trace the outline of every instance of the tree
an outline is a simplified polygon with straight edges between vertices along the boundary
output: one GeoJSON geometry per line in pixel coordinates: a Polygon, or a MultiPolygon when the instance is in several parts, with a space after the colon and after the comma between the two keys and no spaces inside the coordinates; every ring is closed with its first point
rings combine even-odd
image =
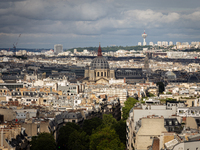
{"type": "Polygon", "coordinates": [[[102,129],[98,130],[91,135],[90,138],[90,149],[93,150],[114,150],[112,149],[120,150],[124,150],[125,148],[124,144],[122,143],[121,142],[119,138],[114,129],[112,129],[108,126],[102,129]]]}
{"type": "Polygon", "coordinates": [[[68,149],[71,150],[85,150],[89,149],[89,135],[87,135],[84,131],[80,132],[76,130],[70,134],[68,142],[68,149]]]}
{"type": "Polygon", "coordinates": [[[106,126],[112,126],[112,125],[117,123],[117,120],[114,118],[113,117],[111,114],[106,115],[108,114],[104,114],[103,117],[103,125],[106,126]]]}
{"type": "Polygon", "coordinates": [[[96,117],[91,119],[85,120],[84,119],[82,130],[83,128],[83,132],[84,131],[88,134],[86,135],[91,135],[92,134],[92,130],[94,130],[99,126],[102,124],[102,119],[96,117]]]}
{"type": "Polygon", "coordinates": [[[31,150],[54,150],[56,149],[56,145],[55,140],[52,134],[51,133],[47,133],[43,132],[45,133],[41,133],[36,137],[37,136],[33,137],[32,136],[31,146],[31,150]]]}
{"type": "Polygon", "coordinates": [[[122,109],[123,115],[122,113],[123,120],[126,120],[128,118],[129,114],[129,113],[132,108],[138,101],[135,99],[130,97],[127,99],[128,100],[124,102],[124,106],[125,105],[122,109]]]}
{"type": "Polygon", "coordinates": [[[118,123],[113,124],[111,128],[112,128],[116,131],[116,135],[117,133],[119,137],[121,142],[124,144],[126,144],[126,121],[121,120],[117,122],[118,123]]]}
{"type": "Polygon", "coordinates": [[[155,95],[149,92],[147,93],[147,97],[155,97],[155,95]]]}
{"type": "Polygon", "coordinates": [[[163,92],[165,89],[164,83],[162,82],[157,82],[156,85],[159,86],[159,93],[163,93],[163,92]]]}
{"type": "Polygon", "coordinates": [[[75,130],[80,131],[80,127],[74,123],[68,122],[65,126],[61,127],[58,134],[58,138],[57,147],[60,149],[67,149],[68,145],[69,138],[70,134],[74,132],[75,130]]]}

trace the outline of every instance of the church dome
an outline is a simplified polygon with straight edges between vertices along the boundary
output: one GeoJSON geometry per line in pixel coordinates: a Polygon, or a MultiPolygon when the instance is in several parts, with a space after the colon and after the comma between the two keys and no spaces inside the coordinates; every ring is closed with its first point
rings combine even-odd
{"type": "Polygon", "coordinates": [[[109,69],[109,65],[107,61],[104,57],[100,56],[99,56],[95,58],[94,58],[90,65],[91,69],[109,69]]]}
{"type": "Polygon", "coordinates": [[[107,61],[102,55],[102,53],[100,45],[99,44],[98,52],[98,56],[95,58],[93,60],[90,65],[91,69],[109,69],[109,65],[107,61]]]}

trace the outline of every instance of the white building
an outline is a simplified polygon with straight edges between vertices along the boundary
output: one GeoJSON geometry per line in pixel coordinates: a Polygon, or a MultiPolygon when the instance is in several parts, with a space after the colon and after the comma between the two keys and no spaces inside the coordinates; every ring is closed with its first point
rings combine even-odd
{"type": "Polygon", "coordinates": [[[173,44],[173,42],[171,40],[169,43],[169,46],[172,46],[173,44]]]}
{"type": "Polygon", "coordinates": [[[61,44],[58,44],[54,45],[54,53],[56,54],[64,52],[63,51],[63,45],[61,44]]]}
{"type": "Polygon", "coordinates": [[[186,117],[200,117],[200,107],[179,107],[177,110],[177,116],[186,117]]]}
{"type": "Polygon", "coordinates": [[[166,41],[162,41],[162,46],[168,46],[168,42],[166,41]]]}
{"type": "Polygon", "coordinates": [[[140,42],[138,42],[138,46],[141,46],[143,44],[140,42]]]}
{"type": "Polygon", "coordinates": [[[162,42],[160,41],[158,41],[157,44],[158,46],[162,46],[162,42]]]}
{"type": "Polygon", "coordinates": [[[153,42],[149,42],[149,45],[152,46],[155,44],[153,42]]]}
{"type": "Polygon", "coordinates": [[[177,47],[179,45],[181,45],[181,42],[176,42],[177,47]]]}

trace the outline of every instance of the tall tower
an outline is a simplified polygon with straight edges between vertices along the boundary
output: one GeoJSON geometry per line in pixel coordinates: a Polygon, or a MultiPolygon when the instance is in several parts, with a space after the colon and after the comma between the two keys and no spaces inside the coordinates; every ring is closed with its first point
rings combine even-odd
{"type": "Polygon", "coordinates": [[[147,36],[146,32],[145,34],[145,29],[143,35],[142,33],[143,41],[143,46],[146,46],[146,41],[145,40],[147,36]]]}
{"type": "Polygon", "coordinates": [[[63,45],[61,44],[55,44],[54,47],[54,53],[56,54],[64,52],[63,51],[63,45]]]}

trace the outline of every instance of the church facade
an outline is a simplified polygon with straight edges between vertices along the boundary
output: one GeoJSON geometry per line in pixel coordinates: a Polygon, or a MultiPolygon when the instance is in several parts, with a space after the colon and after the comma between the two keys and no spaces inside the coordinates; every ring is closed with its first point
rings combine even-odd
{"type": "Polygon", "coordinates": [[[84,76],[84,80],[85,82],[102,83],[109,83],[110,78],[111,79],[115,79],[115,70],[113,70],[109,68],[109,64],[106,59],[102,56],[102,52],[101,47],[99,44],[98,53],[97,57],[93,59],[89,67],[88,65],[85,70],[84,76]]]}

